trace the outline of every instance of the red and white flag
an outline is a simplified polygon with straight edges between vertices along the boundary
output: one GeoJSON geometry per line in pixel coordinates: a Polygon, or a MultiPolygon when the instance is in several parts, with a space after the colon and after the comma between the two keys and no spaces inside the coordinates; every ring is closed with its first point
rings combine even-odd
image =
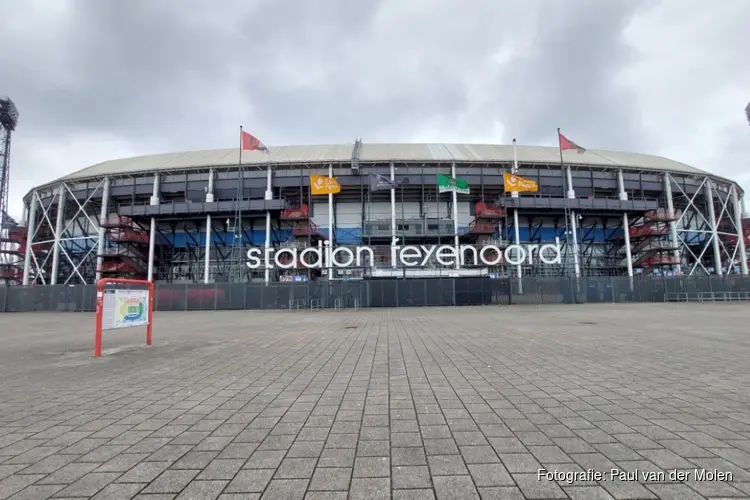
{"type": "Polygon", "coordinates": [[[562,134],[558,130],[560,151],[572,150],[576,150],[579,154],[587,151],[582,147],[567,138],[562,134]]]}
{"type": "Polygon", "coordinates": [[[247,132],[243,131],[241,133],[241,149],[246,151],[251,150],[256,150],[263,151],[268,153],[268,148],[258,139],[252,135],[247,132]]]}

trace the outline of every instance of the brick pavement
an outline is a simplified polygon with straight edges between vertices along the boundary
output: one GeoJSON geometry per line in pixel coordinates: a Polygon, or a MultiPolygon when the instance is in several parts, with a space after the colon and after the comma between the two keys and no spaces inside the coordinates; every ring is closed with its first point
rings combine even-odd
{"type": "Polygon", "coordinates": [[[348,312],[250,312],[157,313],[153,347],[143,348],[142,330],[105,331],[104,357],[93,360],[93,316],[86,314],[0,314],[0,499],[223,499],[393,500],[536,498],[697,498],[750,496],[750,309],[747,305],[635,304],[621,305],[407,309],[348,312]],[[646,481],[640,473],[673,469],[733,472],[732,481],[646,481]],[[602,481],[539,480],[539,469],[566,472],[600,471],[606,475],[602,481]],[[638,481],[611,479],[609,470],[640,471],[638,481]]]}

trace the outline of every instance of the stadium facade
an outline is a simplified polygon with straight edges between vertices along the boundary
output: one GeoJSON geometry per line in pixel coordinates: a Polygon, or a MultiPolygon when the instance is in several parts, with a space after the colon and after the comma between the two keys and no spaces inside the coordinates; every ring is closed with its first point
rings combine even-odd
{"type": "Polygon", "coordinates": [[[365,144],[358,140],[354,144],[276,147],[266,151],[214,150],[151,155],[103,162],[34,188],[25,197],[24,222],[9,232],[16,258],[0,270],[5,280],[20,284],[89,284],[102,277],[132,277],[164,282],[302,281],[312,279],[363,279],[477,275],[501,276],[599,276],[651,274],[747,274],[746,231],[743,190],[733,181],[666,158],[636,153],[529,146],[458,144],[365,144]],[[491,244],[501,252],[510,245],[560,245],[560,259],[553,264],[530,259],[517,266],[505,259],[444,265],[432,257],[410,268],[387,258],[395,237],[400,245],[451,245],[466,253],[468,245],[480,249],[491,244]],[[287,251],[283,267],[248,266],[248,251],[315,248],[323,243],[337,247],[367,246],[374,249],[374,262],[340,268],[313,269],[288,261],[293,252],[287,251]],[[513,172],[538,188],[533,192],[509,193],[503,176],[513,172]],[[336,194],[314,195],[311,177],[335,178],[336,194]],[[442,189],[441,177],[461,188],[442,189]]]}

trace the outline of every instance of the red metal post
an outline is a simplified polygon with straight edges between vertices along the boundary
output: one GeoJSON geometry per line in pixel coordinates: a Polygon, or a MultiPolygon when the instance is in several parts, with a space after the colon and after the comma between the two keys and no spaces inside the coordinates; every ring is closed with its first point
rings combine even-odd
{"type": "Polygon", "coordinates": [[[148,320],[146,335],[146,343],[149,347],[152,343],[152,336],[153,314],[155,295],[153,282],[147,280],[148,291],[149,289],[148,312],[147,314],[148,320]]]}
{"type": "Polygon", "coordinates": [[[96,319],[95,342],[95,357],[100,357],[102,348],[102,329],[103,307],[103,290],[104,284],[102,279],[97,283],[96,294],[96,319]]]}
{"type": "Polygon", "coordinates": [[[100,357],[102,349],[102,331],[103,309],[103,295],[106,284],[135,284],[147,286],[149,293],[148,308],[147,317],[146,344],[151,346],[152,340],[153,308],[154,308],[154,285],[152,281],[120,278],[104,278],[97,281],[96,294],[96,315],[95,346],[95,357],[100,357]]]}

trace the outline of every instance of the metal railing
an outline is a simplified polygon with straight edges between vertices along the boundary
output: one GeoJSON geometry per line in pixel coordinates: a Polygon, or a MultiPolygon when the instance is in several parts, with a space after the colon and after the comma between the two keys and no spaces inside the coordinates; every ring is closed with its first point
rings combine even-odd
{"type": "MultiPolygon", "coordinates": [[[[659,277],[590,277],[584,278],[552,277],[499,278],[480,277],[392,278],[364,280],[317,280],[305,282],[241,283],[194,284],[190,283],[172,284],[158,282],[155,286],[155,311],[172,311],[267,309],[302,310],[318,309],[351,310],[366,308],[393,307],[534,304],[693,301],[750,301],[750,277],[734,276],[659,277]]],[[[96,285],[33,286],[0,286],[0,312],[61,311],[95,311],[96,285]]]]}

